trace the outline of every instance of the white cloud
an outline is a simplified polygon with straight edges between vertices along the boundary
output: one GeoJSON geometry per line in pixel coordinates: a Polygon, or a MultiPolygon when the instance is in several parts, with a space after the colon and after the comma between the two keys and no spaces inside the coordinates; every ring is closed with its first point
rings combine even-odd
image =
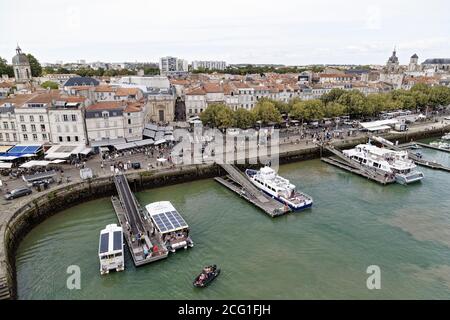
{"type": "Polygon", "coordinates": [[[299,1],[295,0],[230,0],[226,2],[214,0],[173,0],[169,1],[151,0],[110,1],[104,0],[79,0],[75,2],[66,0],[0,0],[0,30],[4,30],[0,47],[0,56],[11,59],[17,41],[25,51],[34,53],[41,61],[72,61],[77,59],[115,61],[157,61],[158,57],[170,54],[190,59],[225,59],[232,63],[242,62],[300,64],[313,63],[384,63],[394,45],[398,45],[401,58],[405,59],[418,50],[421,55],[446,56],[450,51],[449,37],[450,23],[447,16],[450,6],[446,0],[429,1],[426,12],[420,0],[380,0],[376,1],[334,0],[299,1]]]}

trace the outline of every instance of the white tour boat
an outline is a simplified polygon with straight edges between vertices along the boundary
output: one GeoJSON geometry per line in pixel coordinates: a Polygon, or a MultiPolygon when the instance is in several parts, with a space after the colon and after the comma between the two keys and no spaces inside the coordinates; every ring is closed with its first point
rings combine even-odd
{"type": "Polygon", "coordinates": [[[195,245],[189,235],[190,230],[187,223],[175,208],[169,201],[160,201],[146,205],[146,210],[154,226],[158,231],[165,246],[172,252],[182,248],[186,249],[195,245]]]}
{"type": "Polygon", "coordinates": [[[271,168],[266,166],[258,170],[247,169],[245,173],[248,178],[256,187],[283,204],[289,206],[294,211],[310,208],[313,203],[313,199],[309,195],[297,191],[296,186],[290,183],[290,181],[276,174],[276,172],[271,168]]]}
{"type": "Polygon", "coordinates": [[[108,274],[110,270],[123,271],[125,266],[124,263],[124,253],[123,232],[122,227],[118,226],[115,224],[108,224],[100,233],[99,248],[100,270],[100,274],[108,274]]]}
{"type": "Polygon", "coordinates": [[[450,149],[450,143],[442,142],[432,142],[431,141],[430,146],[436,147],[440,149],[450,149]]]}
{"type": "Polygon", "coordinates": [[[352,149],[344,150],[343,153],[347,157],[357,161],[362,165],[378,172],[394,176],[397,182],[401,184],[408,184],[422,180],[424,177],[423,173],[417,170],[417,167],[413,161],[408,158],[408,153],[406,150],[398,151],[378,147],[369,143],[365,144],[361,144],[352,149]]]}
{"type": "Polygon", "coordinates": [[[443,140],[450,140],[450,133],[448,133],[446,134],[440,138],[443,140]]]}

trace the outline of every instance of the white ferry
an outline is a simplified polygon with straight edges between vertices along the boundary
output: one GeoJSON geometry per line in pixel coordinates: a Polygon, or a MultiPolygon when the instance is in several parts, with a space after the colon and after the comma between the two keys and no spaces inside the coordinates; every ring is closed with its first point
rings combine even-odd
{"type": "Polygon", "coordinates": [[[404,184],[408,184],[422,180],[424,177],[423,173],[417,170],[417,167],[413,161],[408,158],[408,151],[395,151],[384,148],[380,148],[369,143],[367,144],[361,144],[352,149],[342,151],[344,155],[358,162],[364,166],[385,174],[394,175],[397,183],[404,184]]]}
{"type": "Polygon", "coordinates": [[[161,201],[148,204],[145,208],[154,226],[159,233],[164,244],[172,253],[181,248],[188,249],[186,248],[195,246],[189,235],[190,230],[188,224],[169,201],[161,201]]]}
{"type": "Polygon", "coordinates": [[[248,178],[256,187],[283,204],[289,206],[293,211],[297,211],[311,207],[313,203],[313,199],[309,195],[296,191],[296,186],[290,183],[290,181],[276,174],[272,168],[265,166],[258,171],[256,170],[248,169],[244,172],[248,178]]]}
{"type": "Polygon", "coordinates": [[[446,150],[450,149],[450,143],[442,142],[432,142],[431,141],[430,146],[436,147],[440,149],[448,149],[446,150]]]}
{"type": "Polygon", "coordinates": [[[108,274],[110,270],[123,271],[125,266],[124,263],[124,253],[123,232],[122,227],[118,226],[115,224],[108,224],[100,233],[99,248],[100,270],[101,275],[108,274]]]}

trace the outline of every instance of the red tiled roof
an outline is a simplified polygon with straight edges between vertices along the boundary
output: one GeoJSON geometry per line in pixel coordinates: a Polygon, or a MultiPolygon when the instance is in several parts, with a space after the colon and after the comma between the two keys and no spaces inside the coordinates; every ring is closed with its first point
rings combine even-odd
{"type": "Polygon", "coordinates": [[[124,108],[125,104],[124,106],[123,102],[113,101],[109,101],[107,102],[99,102],[95,104],[91,105],[86,108],[86,110],[90,111],[95,110],[103,110],[120,109],[124,108]]]}

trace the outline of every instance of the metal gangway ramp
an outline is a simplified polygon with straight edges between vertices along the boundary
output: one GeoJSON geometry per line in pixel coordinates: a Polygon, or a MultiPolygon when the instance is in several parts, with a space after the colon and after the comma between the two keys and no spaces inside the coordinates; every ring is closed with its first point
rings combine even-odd
{"type": "Polygon", "coordinates": [[[124,236],[126,241],[135,266],[139,266],[168,257],[168,251],[163,242],[159,233],[155,232],[155,228],[150,220],[144,218],[141,208],[130,188],[126,176],[122,174],[118,174],[114,176],[114,182],[118,193],[118,197],[112,197],[112,203],[116,213],[119,222],[123,229],[124,236]],[[158,247],[158,251],[153,251],[149,250],[155,245],[158,247]]]}
{"type": "Polygon", "coordinates": [[[281,203],[267,195],[254,186],[242,172],[233,165],[229,164],[219,164],[228,174],[227,179],[216,177],[215,180],[236,193],[254,205],[258,207],[272,217],[279,216],[291,211],[288,206],[283,206],[281,203]]]}

